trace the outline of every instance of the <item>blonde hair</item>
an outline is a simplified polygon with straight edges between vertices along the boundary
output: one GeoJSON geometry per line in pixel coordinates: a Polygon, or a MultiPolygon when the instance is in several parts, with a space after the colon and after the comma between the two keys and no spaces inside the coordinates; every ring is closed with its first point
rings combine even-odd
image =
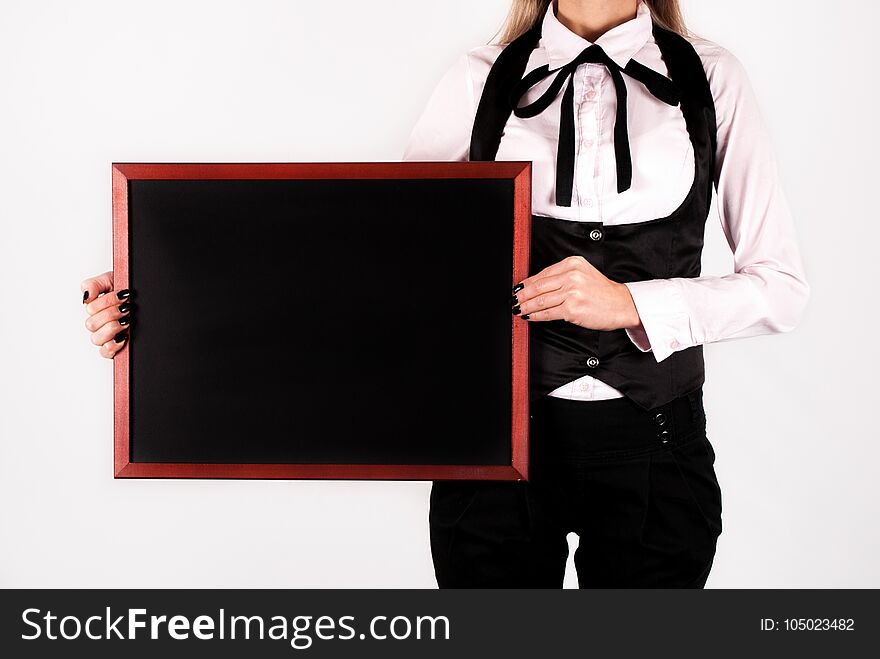
{"type": "MultiPolygon", "coordinates": [[[[500,45],[509,43],[527,31],[538,20],[543,16],[552,0],[513,0],[508,16],[501,30],[501,37],[496,43],[500,45]]],[[[688,32],[685,25],[678,0],[644,0],[651,12],[653,20],[662,27],[687,37],[688,32]]]]}

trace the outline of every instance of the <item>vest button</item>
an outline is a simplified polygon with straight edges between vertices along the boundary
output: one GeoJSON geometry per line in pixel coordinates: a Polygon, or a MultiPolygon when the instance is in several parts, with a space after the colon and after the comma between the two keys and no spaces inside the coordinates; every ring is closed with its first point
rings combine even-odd
{"type": "Polygon", "coordinates": [[[598,229],[593,229],[589,234],[590,239],[594,241],[599,241],[602,237],[602,231],[598,229]]]}
{"type": "Polygon", "coordinates": [[[589,357],[585,362],[588,367],[593,368],[597,367],[599,363],[599,360],[595,357],[589,357]]]}
{"type": "Polygon", "coordinates": [[[661,430],[658,436],[661,441],[661,443],[667,443],[669,439],[670,434],[668,430],[661,430]]]}
{"type": "Polygon", "coordinates": [[[657,413],[654,418],[654,420],[657,424],[661,426],[665,424],[667,419],[665,414],[661,412],[662,413],[657,413]]]}

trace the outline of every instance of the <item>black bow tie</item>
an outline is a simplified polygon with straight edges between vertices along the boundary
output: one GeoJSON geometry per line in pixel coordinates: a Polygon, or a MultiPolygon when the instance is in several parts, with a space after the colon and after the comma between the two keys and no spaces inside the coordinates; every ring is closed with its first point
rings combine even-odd
{"type": "Polygon", "coordinates": [[[591,44],[578,57],[560,68],[550,71],[548,65],[543,65],[530,72],[517,83],[511,91],[510,103],[515,115],[522,118],[533,117],[546,109],[558,94],[566,79],[570,79],[562,100],[557,158],[556,206],[570,206],[573,186],[575,150],[574,109],[574,91],[573,76],[578,66],[584,63],[602,63],[607,67],[614,83],[617,101],[614,135],[615,154],[618,186],[618,194],[630,188],[632,176],[632,165],[628,140],[626,102],[627,94],[622,72],[639,81],[658,99],[672,106],[679,104],[679,91],[671,80],[631,59],[624,68],[619,67],[598,44],[591,44]],[[557,75],[545,93],[532,103],[522,107],[517,107],[518,102],[527,91],[541,80],[558,71],[557,75]]]}

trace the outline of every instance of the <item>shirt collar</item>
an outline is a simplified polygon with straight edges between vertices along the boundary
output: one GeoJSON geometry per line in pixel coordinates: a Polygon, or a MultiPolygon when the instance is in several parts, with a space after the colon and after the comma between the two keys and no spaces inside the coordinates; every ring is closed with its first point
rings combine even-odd
{"type": "MultiPolygon", "coordinates": [[[[646,44],[652,33],[652,19],[649,7],[643,0],[639,0],[635,17],[610,29],[598,37],[595,41],[616,64],[623,69],[635,53],[646,44]]],[[[570,30],[557,19],[554,7],[557,0],[552,0],[549,4],[542,22],[542,44],[547,53],[550,70],[558,69],[571,61],[593,43],[570,30]]]]}

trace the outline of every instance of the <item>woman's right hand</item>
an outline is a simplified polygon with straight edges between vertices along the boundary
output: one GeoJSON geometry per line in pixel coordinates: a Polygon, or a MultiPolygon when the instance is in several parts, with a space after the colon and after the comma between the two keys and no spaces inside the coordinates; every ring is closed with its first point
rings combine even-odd
{"type": "Polygon", "coordinates": [[[114,291],[112,270],[99,275],[85,280],[81,284],[83,300],[88,316],[85,321],[85,325],[90,334],[91,342],[99,347],[99,353],[104,357],[110,359],[127,344],[128,332],[131,322],[130,290],[126,289],[114,291]]]}

